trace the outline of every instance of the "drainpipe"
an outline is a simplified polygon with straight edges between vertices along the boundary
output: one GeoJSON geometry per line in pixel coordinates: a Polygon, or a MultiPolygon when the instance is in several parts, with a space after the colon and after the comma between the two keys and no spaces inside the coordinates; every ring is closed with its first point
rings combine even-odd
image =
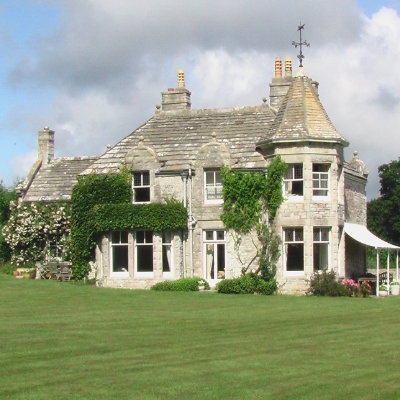
{"type": "Polygon", "coordinates": [[[194,226],[196,223],[196,221],[192,214],[192,172],[191,165],[189,165],[189,175],[188,173],[189,181],[189,201],[188,220],[189,236],[189,240],[190,272],[190,277],[193,278],[194,276],[193,253],[193,236],[194,226]]]}
{"type": "MultiPolygon", "coordinates": [[[[187,243],[186,232],[184,228],[182,231],[182,244],[183,264],[183,277],[185,278],[187,277],[186,264],[186,241],[187,243]]],[[[182,174],[183,184],[183,205],[186,209],[187,205],[187,176],[189,176],[185,173],[182,174]]]]}

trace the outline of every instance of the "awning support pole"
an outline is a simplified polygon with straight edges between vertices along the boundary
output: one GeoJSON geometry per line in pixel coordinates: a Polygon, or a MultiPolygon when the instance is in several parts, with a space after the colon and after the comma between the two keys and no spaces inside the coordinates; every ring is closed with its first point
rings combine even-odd
{"type": "Polygon", "coordinates": [[[379,297],[379,250],[380,249],[376,248],[377,255],[377,259],[376,274],[376,296],[379,297]]]}
{"type": "Polygon", "coordinates": [[[387,256],[387,280],[386,282],[388,294],[389,294],[390,290],[389,274],[390,268],[390,252],[391,251],[387,250],[388,251],[387,256]]]}

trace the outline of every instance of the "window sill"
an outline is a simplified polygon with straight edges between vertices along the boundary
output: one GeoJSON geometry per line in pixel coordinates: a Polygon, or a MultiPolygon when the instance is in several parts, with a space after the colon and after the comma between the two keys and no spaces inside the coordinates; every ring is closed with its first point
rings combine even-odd
{"type": "Polygon", "coordinates": [[[118,278],[122,279],[120,278],[126,279],[130,277],[129,274],[129,272],[113,272],[110,274],[110,278],[118,278]]]}
{"type": "Polygon", "coordinates": [[[284,276],[290,277],[294,277],[305,276],[305,272],[303,271],[285,271],[284,274],[284,276]]]}
{"type": "Polygon", "coordinates": [[[154,278],[154,272],[135,272],[134,277],[137,278],[154,278]]]}
{"type": "Polygon", "coordinates": [[[331,201],[330,196],[312,196],[312,200],[315,201],[324,201],[322,202],[331,201]]]}
{"type": "Polygon", "coordinates": [[[290,195],[291,196],[286,196],[286,200],[292,202],[300,202],[304,201],[304,196],[300,196],[290,195]]]}

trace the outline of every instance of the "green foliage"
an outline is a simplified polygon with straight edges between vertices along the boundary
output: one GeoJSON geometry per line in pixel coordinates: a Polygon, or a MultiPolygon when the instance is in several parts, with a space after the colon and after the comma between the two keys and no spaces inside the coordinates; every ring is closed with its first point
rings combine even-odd
{"type": "Polygon", "coordinates": [[[371,200],[368,204],[368,228],[374,233],[383,239],[393,244],[400,245],[400,160],[390,162],[389,164],[380,165],[378,169],[381,187],[380,192],[381,198],[371,200]]]}
{"type": "Polygon", "coordinates": [[[187,211],[180,202],[170,202],[167,204],[115,204],[98,205],[93,208],[92,218],[92,222],[95,232],[101,232],[115,230],[135,228],[150,229],[157,232],[161,232],[168,229],[172,230],[185,228],[187,224],[187,211]]]}
{"type": "Polygon", "coordinates": [[[223,211],[221,215],[222,222],[227,229],[232,229],[239,234],[248,234],[254,227],[260,223],[260,218],[262,211],[263,202],[266,198],[267,182],[264,174],[259,172],[248,173],[239,171],[234,171],[224,166],[221,170],[223,185],[223,211]]]}
{"type": "Polygon", "coordinates": [[[307,293],[316,296],[329,296],[333,297],[346,296],[350,296],[349,290],[343,285],[337,281],[336,275],[334,271],[327,271],[326,269],[322,271],[316,271],[310,279],[310,286],[307,293]]]}
{"type": "Polygon", "coordinates": [[[187,212],[183,205],[174,199],[170,199],[164,204],[131,204],[132,195],[129,171],[124,170],[118,174],[90,175],[78,179],[78,183],[73,189],[71,200],[72,204],[72,231],[71,235],[72,261],[74,268],[74,275],[77,280],[85,278],[90,270],[89,263],[94,257],[97,233],[116,230],[131,229],[149,229],[159,232],[169,229],[185,228],[187,224],[187,212]]]}
{"type": "Polygon", "coordinates": [[[70,252],[70,205],[67,203],[23,203],[19,204],[11,203],[11,212],[9,218],[2,231],[4,238],[11,250],[11,261],[19,265],[33,262],[42,261],[51,256],[49,246],[49,244],[54,244],[62,255],[63,259],[69,260],[70,252]]]}
{"type": "Polygon", "coordinates": [[[271,221],[275,218],[277,211],[284,200],[282,188],[282,179],[287,169],[288,165],[281,159],[280,155],[277,155],[273,161],[271,161],[267,169],[266,188],[267,210],[268,208],[269,217],[271,221]]]}
{"type": "Polygon", "coordinates": [[[4,186],[2,182],[0,182],[0,261],[4,262],[9,260],[11,256],[11,250],[6,241],[2,232],[3,227],[7,222],[9,218],[10,214],[10,202],[12,201],[17,202],[17,195],[15,189],[9,189],[4,186]]]}
{"type": "Polygon", "coordinates": [[[208,290],[210,289],[209,283],[201,278],[196,277],[194,278],[183,278],[173,281],[165,281],[157,283],[151,287],[151,290],[160,291],[181,291],[185,292],[194,291],[199,291],[199,281],[203,281],[205,289],[208,290]]]}
{"type": "Polygon", "coordinates": [[[78,181],[73,189],[71,199],[72,206],[71,225],[71,239],[72,261],[74,268],[74,275],[76,279],[83,279],[90,272],[89,262],[94,256],[93,252],[96,244],[96,231],[93,222],[93,210],[94,206],[102,204],[109,204],[130,203],[132,195],[129,174],[125,169],[121,173],[115,174],[93,174],[82,177],[78,177],[78,181]]]}
{"type": "Polygon", "coordinates": [[[17,266],[13,264],[9,263],[3,264],[5,265],[0,266],[0,274],[13,275],[13,273],[17,268],[17,266]]]}
{"type": "Polygon", "coordinates": [[[268,281],[265,280],[257,274],[253,273],[249,273],[251,274],[246,274],[234,279],[225,279],[221,281],[217,284],[217,289],[218,293],[231,294],[254,294],[254,293],[266,295],[270,295],[276,292],[277,288],[277,284],[274,278],[268,281]]]}
{"type": "MultiPolygon", "coordinates": [[[[240,234],[249,234],[252,230],[256,231],[260,246],[257,250],[257,255],[259,259],[259,266],[256,273],[260,273],[262,278],[267,281],[275,277],[276,271],[276,264],[280,256],[280,238],[275,232],[273,221],[280,206],[284,200],[282,192],[282,179],[287,168],[287,165],[278,154],[270,163],[267,169],[267,178],[264,173],[233,171],[226,167],[221,168],[223,187],[223,193],[224,203],[221,218],[226,229],[231,229],[237,233],[237,248],[239,252],[240,234]],[[266,218],[268,212],[269,224],[266,218]]],[[[241,270],[245,274],[251,263],[241,270]]]]}

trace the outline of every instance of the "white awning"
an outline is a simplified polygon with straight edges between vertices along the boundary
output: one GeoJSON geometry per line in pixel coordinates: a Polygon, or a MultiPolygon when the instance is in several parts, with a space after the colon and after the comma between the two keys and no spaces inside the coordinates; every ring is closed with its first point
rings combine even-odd
{"type": "Polygon", "coordinates": [[[376,236],[368,230],[366,226],[350,223],[345,222],[344,229],[346,234],[347,234],[354,239],[359,242],[377,249],[400,249],[400,247],[391,244],[384,241],[376,236]]]}

